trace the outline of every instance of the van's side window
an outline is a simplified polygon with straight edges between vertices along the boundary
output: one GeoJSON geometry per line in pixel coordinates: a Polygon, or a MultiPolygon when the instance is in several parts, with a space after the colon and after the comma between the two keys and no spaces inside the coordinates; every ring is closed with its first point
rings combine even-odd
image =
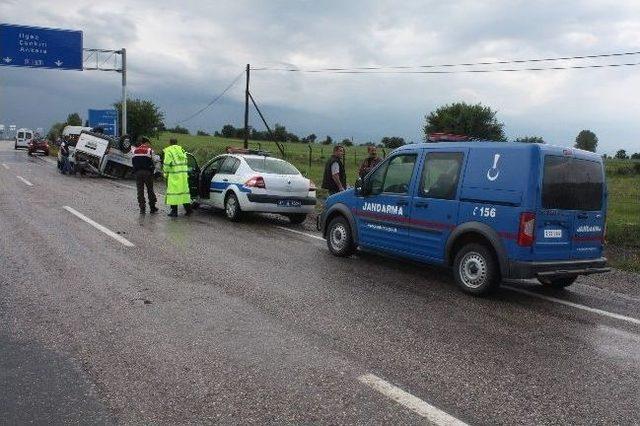
{"type": "Polygon", "coordinates": [[[440,199],[454,199],[458,185],[461,167],[463,160],[463,153],[454,153],[435,152],[427,154],[422,175],[422,183],[420,191],[421,196],[440,199]]]}
{"type": "Polygon", "coordinates": [[[412,175],[417,156],[416,154],[405,154],[392,157],[389,161],[377,168],[370,178],[370,195],[376,195],[383,192],[387,193],[404,194],[408,193],[412,175]]]}

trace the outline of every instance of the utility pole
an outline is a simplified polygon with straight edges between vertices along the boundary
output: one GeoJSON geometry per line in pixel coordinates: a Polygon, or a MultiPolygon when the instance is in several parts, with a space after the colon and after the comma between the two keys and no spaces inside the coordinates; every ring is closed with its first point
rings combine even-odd
{"type": "Polygon", "coordinates": [[[121,51],[122,85],[122,105],[121,110],[122,118],[121,116],[122,129],[122,133],[120,136],[127,134],[127,93],[126,86],[127,82],[126,75],[126,49],[122,47],[121,51]]]}
{"type": "Polygon", "coordinates": [[[248,150],[249,126],[249,92],[250,70],[250,64],[246,64],[246,81],[245,100],[245,104],[244,127],[244,148],[248,150]]]}

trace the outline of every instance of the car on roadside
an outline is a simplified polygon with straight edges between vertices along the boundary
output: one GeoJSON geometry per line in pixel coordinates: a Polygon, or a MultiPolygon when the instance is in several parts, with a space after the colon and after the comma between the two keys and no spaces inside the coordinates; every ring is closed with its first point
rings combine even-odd
{"type": "Polygon", "coordinates": [[[481,141],[410,144],[395,150],[351,189],[329,197],[317,223],[331,253],[337,256],[348,256],[360,248],[451,268],[456,282],[464,292],[480,295],[496,289],[504,279],[537,279],[544,285],[558,289],[571,285],[579,275],[608,272],[607,260],[603,255],[607,194],[602,157],[591,152],[548,145],[481,141]]]}
{"type": "Polygon", "coordinates": [[[309,213],[313,212],[316,204],[316,188],[314,183],[300,173],[296,167],[284,160],[268,156],[266,152],[238,149],[232,149],[226,154],[214,157],[200,167],[193,155],[187,154],[189,169],[189,185],[194,206],[204,205],[224,210],[226,217],[232,221],[239,221],[245,212],[275,213],[285,216],[293,223],[298,224],[303,223],[309,213]]]}
{"type": "Polygon", "coordinates": [[[34,138],[34,133],[31,129],[21,128],[16,131],[14,143],[14,149],[16,150],[19,148],[28,148],[28,144],[34,138]]]}
{"type": "Polygon", "coordinates": [[[42,138],[33,138],[28,144],[28,155],[32,155],[38,152],[42,152],[45,156],[49,156],[50,150],[49,143],[46,139],[42,138]]]}

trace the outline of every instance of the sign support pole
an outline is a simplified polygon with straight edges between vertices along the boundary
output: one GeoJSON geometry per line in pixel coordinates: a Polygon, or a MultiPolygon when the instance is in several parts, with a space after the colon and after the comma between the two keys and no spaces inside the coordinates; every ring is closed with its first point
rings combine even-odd
{"type": "Polygon", "coordinates": [[[245,100],[245,104],[244,127],[244,149],[248,149],[249,125],[249,92],[250,70],[250,64],[246,64],[246,81],[245,100]]]}
{"type": "Polygon", "coordinates": [[[121,51],[122,83],[122,96],[121,111],[122,115],[121,119],[122,127],[122,131],[121,136],[127,134],[127,86],[126,63],[126,49],[122,47],[121,51]]]}

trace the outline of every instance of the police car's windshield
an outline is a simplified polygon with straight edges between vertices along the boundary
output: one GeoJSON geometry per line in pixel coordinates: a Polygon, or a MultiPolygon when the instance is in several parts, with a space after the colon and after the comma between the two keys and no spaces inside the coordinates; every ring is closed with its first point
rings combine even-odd
{"type": "Polygon", "coordinates": [[[594,211],[602,209],[602,201],[604,188],[602,167],[599,162],[584,160],[569,157],[546,155],[544,162],[544,171],[542,195],[542,208],[549,209],[594,211]]]}
{"type": "Polygon", "coordinates": [[[255,158],[245,157],[245,161],[253,171],[264,173],[294,175],[301,174],[294,166],[287,162],[282,160],[267,157],[259,158],[255,158]]]}

